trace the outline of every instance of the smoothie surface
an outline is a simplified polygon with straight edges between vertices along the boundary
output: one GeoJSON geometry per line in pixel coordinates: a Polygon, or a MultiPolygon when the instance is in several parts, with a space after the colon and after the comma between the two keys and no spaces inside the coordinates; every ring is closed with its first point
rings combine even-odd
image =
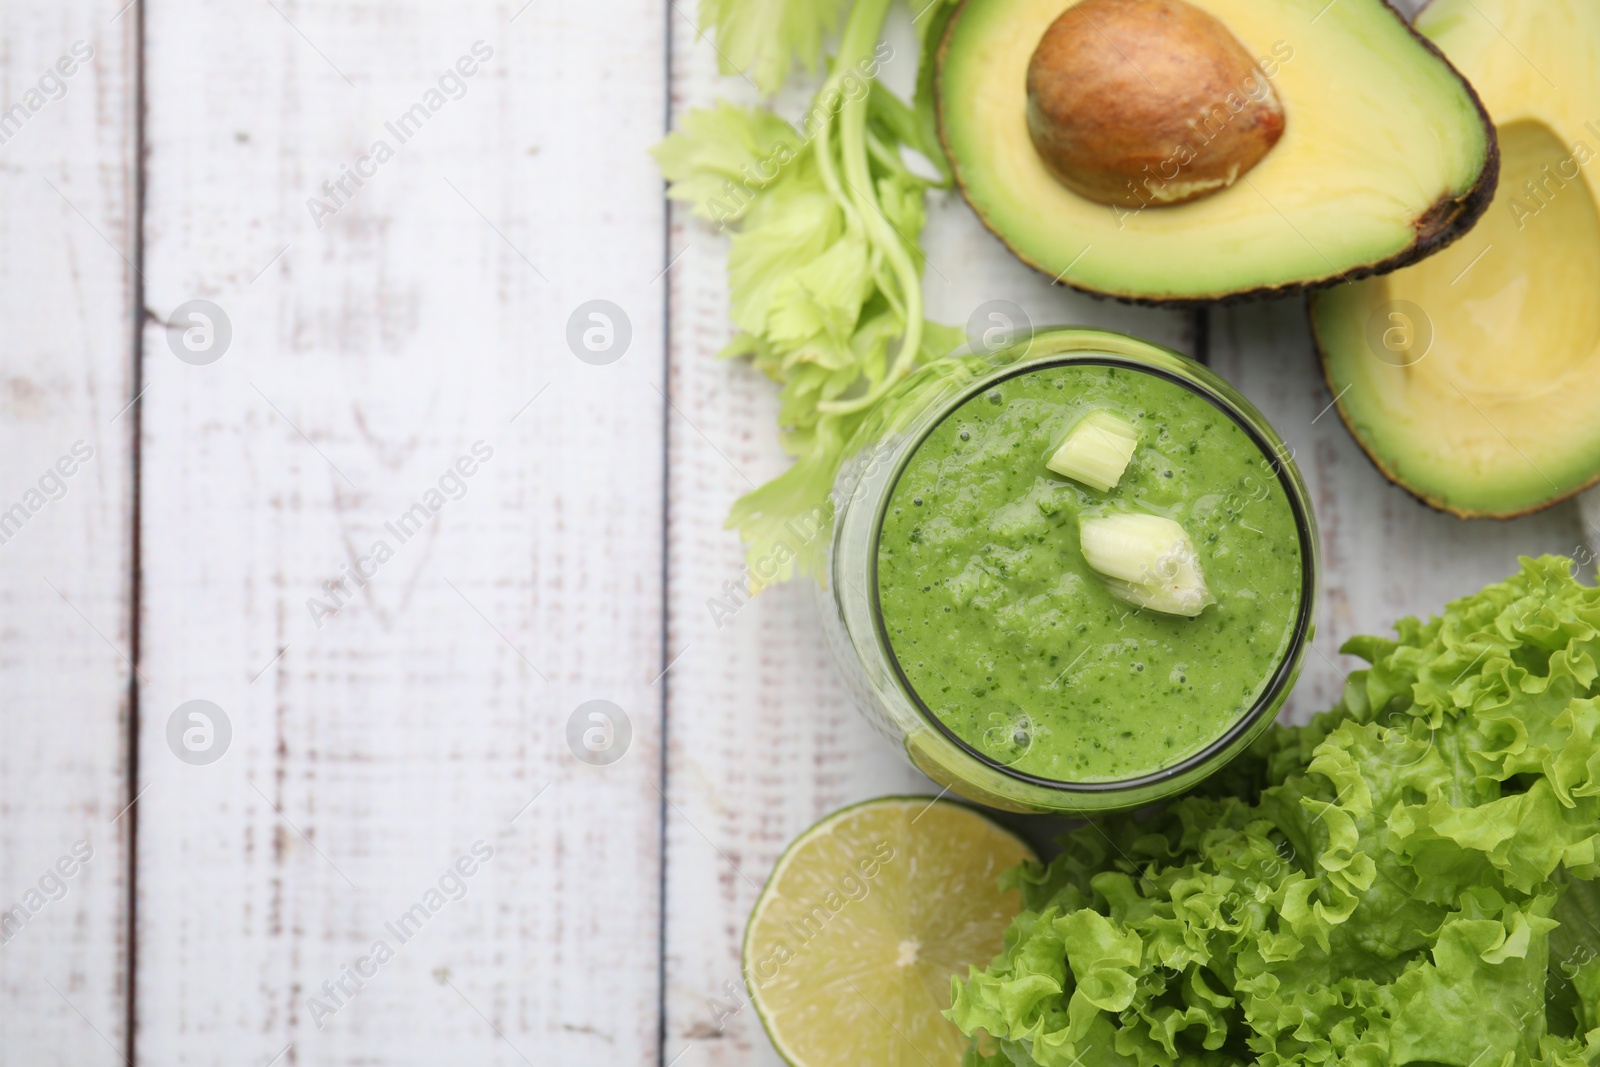
{"type": "Polygon", "coordinates": [[[1290,647],[1302,598],[1302,549],[1293,508],[1268,456],[1226,412],[1182,384],[1129,367],[1074,363],[1032,370],[994,384],[945,416],[910,457],[888,501],[878,545],[878,592],[888,641],[910,685],[935,717],[977,751],[1016,771],[1063,782],[1107,782],[1135,778],[1173,766],[1217,740],[1256,704],[1290,647]],[[1182,524],[1198,550],[1205,580],[1217,601],[1193,619],[1140,609],[1113,597],[1079,551],[1078,518],[1112,511],[1144,511],[1182,524]],[[1077,420],[1096,408],[1113,412],[1137,426],[1141,442],[1118,485],[1103,494],[1047,470],[1046,461],[1077,420]]]}

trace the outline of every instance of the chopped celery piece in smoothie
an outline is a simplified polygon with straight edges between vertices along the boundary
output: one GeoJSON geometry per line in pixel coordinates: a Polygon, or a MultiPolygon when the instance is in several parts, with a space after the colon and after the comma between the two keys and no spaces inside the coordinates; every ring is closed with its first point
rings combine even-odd
{"type": "Polygon", "coordinates": [[[1138,445],[1138,432],[1132,424],[1108,411],[1097,410],[1080,419],[1072,428],[1047,464],[1048,469],[1103,492],[1109,491],[1119,482],[1138,445]]]}
{"type": "Polygon", "coordinates": [[[1087,564],[1106,579],[1106,586],[1113,596],[1139,607],[1166,613],[1194,617],[1215,601],[1204,581],[1196,548],[1184,528],[1172,519],[1145,513],[1126,512],[1084,517],[1080,520],[1080,544],[1087,564]]]}

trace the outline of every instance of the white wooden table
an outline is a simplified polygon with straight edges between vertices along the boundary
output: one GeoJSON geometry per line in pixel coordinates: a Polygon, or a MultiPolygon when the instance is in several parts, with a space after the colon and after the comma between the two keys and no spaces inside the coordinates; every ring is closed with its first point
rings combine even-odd
{"type": "MultiPolygon", "coordinates": [[[[848,708],[819,638],[809,589],[772,589],[718,627],[705,603],[740,573],[741,547],[721,523],[731,498],[780,470],[773,388],[746,367],[712,361],[727,336],[722,239],[665,203],[648,148],[687,107],[752,94],[739,79],[718,79],[688,2],[537,0],[14,0],[0,7],[0,108],[25,108],[0,147],[0,510],[24,508],[0,547],[0,685],[7,696],[0,752],[0,907],[24,909],[0,943],[0,1065],[771,1064],[777,1060],[738,992],[740,931],[760,884],[787,840],[829,810],[871,795],[932,789],[848,708]],[[619,761],[595,766],[574,757],[568,722],[588,700],[615,703],[632,731],[619,761]],[[607,364],[574,357],[568,320],[592,299],[622,308],[632,336],[607,364]],[[168,741],[174,712],[194,699],[220,707],[232,735],[198,754],[168,741]],[[166,328],[198,298],[222,310],[211,342],[166,328]],[[67,79],[49,75],[80,40],[94,51],[67,79]]],[[[1189,315],[1122,308],[1050,287],[1008,257],[955,196],[933,205],[927,295],[935,318],[962,323],[982,299],[1016,299],[1037,322],[1104,324],[1202,355],[1261,406],[1296,450],[1318,506],[1327,564],[1317,642],[1290,714],[1328,706],[1351,666],[1338,644],[1512,571],[1517,552],[1576,551],[1584,537],[1575,506],[1508,524],[1465,524],[1424,510],[1374,473],[1328,408],[1297,299],[1189,315]]],[[[903,23],[885,77],[904,87],[915,55],[903,23]]]]}

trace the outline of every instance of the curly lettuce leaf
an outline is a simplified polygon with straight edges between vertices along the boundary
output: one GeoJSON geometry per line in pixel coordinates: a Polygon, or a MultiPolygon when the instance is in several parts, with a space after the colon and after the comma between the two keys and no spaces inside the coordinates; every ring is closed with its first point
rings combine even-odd
{"type": "Polygon", "coordinates": [[[1342,704],[1302,727],[1274,727],[1225,777],[1154,815],[1107,820],[1076,831],[1049,867],[1031,864],[1007,875],[1026,905],[990,967],[953,980],[952,1020],[976,1039],[967,1063],[1018,1067],[1128,1062],[1146,1067],[1251,1063],[1275,1067],[1316,1064],[1575,1065],[1600,1059],[1600,706],[1600,591],[1577,582],[1568,559],[1523,559],[1520,574],[1453,603],[1431,620],[1402,619],[1395,639],[1357,638],[1345,647],[1371,664],[1350,677],[1342,704]]]}

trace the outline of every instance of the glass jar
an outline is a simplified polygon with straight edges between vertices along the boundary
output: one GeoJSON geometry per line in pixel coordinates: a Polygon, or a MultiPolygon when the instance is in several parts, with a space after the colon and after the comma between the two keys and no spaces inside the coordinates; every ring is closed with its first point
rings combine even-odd
{"type": "Polygon", "coordinates": [[[1062,328],[1040,331],[1010,347],[989,355],[960,355],[925,366],[900,385],[857,434],[834,488],[835,518],[820,611],[831,649],[856,703],[875,727],[903,749],[914,765],[947,790],[995,808],[1027,812],[1090,814],[1136,808],[1188,789],[1232,760],[1273,721],[1298,675],[1313,634],[1319,551],[1315,522],[1307,491],[1288,449],[1257,409],[1204,366],[1170,350],[1124,335],[1091,329],[1062,328]],[[1261,475],[1282,485],[1298,532],[1302,588],[1284,652],[1259,695],[1230,728],[1201,750],[1153,773],[1121,781],[1062,782],[1019,771],[976,749],[940,720],[916,693],[896,659],[878,604],[878,539],[894,487],[914,453],[945,417],[1000,381],[1040,369],[1074,363],[1113,366],[1163,378],[1206,399],[1229,417],[1261,451],[1261,475]]]}

